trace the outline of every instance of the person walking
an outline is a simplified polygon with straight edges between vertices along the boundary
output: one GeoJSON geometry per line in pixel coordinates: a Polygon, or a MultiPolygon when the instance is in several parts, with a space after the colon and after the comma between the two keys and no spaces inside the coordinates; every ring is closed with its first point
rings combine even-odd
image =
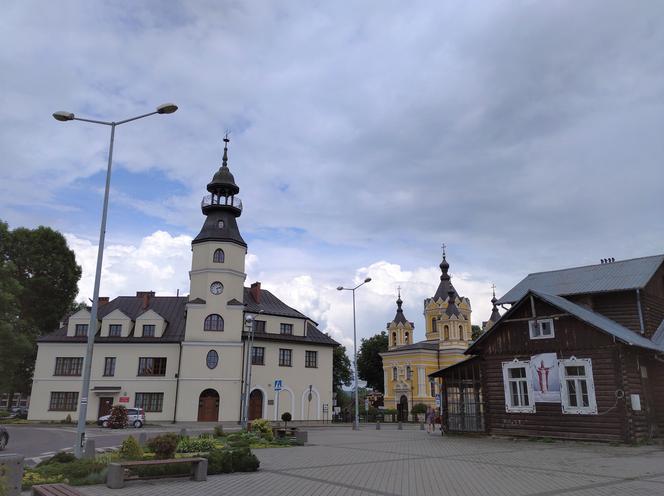
{"type": "Polygon", "coordinates": [[[432,407],[428,407],[426,415],[427,431],[429,434],[434,432],[435,428],[434,424],[435,420],[435,411],[432,407]]]}

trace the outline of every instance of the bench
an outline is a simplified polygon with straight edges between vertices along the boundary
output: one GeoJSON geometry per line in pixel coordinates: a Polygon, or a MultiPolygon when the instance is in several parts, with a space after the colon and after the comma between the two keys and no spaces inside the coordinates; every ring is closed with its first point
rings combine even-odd
{"type": "Polygon", "coordinates": [[[191,478],[195,481],[203,481],[207,480],[207,476],[208,462],[206,458],[195,458],[184,458],[161,460],[127,461],[110,463],[108,467],[107,479],[106,484],[108,488],[117,489],[124,487],[126,480],[133,480],[164,477],[178,477],[170,474],[142,477],[136,476],[126,477],[125,468],[181,464],[192,464],[191,478]]]}
{"type": "Polygon", "coordinates": [[[42,485],[36,485],[32,486],[32,496],[83,496],[85,495],[72,487],[66,484],[44,484],[42,485]]]}
{"type": "Polygon", "coordinates": [[[278,438],[290,437],[294,437],[295,436],[297,431],[297,427],[287,428],[273,427],[273,435],[278,438]]]}

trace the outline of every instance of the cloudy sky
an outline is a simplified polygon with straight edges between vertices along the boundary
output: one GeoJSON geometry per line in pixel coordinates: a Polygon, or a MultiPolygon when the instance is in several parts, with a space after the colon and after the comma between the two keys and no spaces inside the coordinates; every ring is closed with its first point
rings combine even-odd
{"type": "Polygon", "coordinates": [[[174,115],[153,117],[118,127],[102,295],[114,296],[152,289],[161,294],[187,293],[191,241],[204,221],[199,206],[205,186],[220,163],[223,131],[231,129],[230,164],[246,204],[239,225],[249,245],[248,283],[258,280],[346,345],[352,336],[350,294],[333,289],[371,276],[374,280],[358,292],[358,331],[364,337],[382,329],[393,316],[396,287],[401,285],[407,317],[416,323],[417,338],[423,338],[422,299],[433,294],[438,282],[441,243],[446,243],[456,290],[472,299],[474,324],[488,318],[491,283],[502,294],[529,272],[598,262],[601,257],[629,258],[664,252],[664,137],[664,3],[659,1],[308,2],[210,1],[164,2],[22,1],[4,1],[0,25],[0,118],[0,215],[11,227],[49,225],[65,233],[84,270],[79,299],[91,296],[109,129],[80,122],[60,123],[49,117],[54,110],[69,110],[83,117],[118,120],[149,111],[162,102],[175,101],[181,109],[174,115]]]}

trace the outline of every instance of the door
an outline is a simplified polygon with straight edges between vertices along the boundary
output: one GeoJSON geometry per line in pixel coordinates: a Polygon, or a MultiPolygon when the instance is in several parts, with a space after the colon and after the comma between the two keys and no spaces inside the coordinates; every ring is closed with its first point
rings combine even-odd
{"type": "Polygon", "coordinates": [[[198,421],[205,422],[211,422],[218,421],[220,400],[218,392],[213,389],[206,389],[199,395],[198,414],[198,421]]]}
{"type": "Polygon", "coordinates": [[[105,416],[110,414],[111,409],[113,405],[113,397],[100,397],[99,402],[98,418],[105,416]]]}
{"type": "Polygon", "coordinates": [[[249,407],[249,420],[253,420],[262,418],[263,406],[263,395],[261,391],[256,389],[251,392],[250,396],[249,407]]]}
{"type": "Polygon", "coordinates": [[[402,395],[399,403],[397,406],[398,416],[398,420],[404,422],[408,422],[408,401],[406,396],[402,395]]]}

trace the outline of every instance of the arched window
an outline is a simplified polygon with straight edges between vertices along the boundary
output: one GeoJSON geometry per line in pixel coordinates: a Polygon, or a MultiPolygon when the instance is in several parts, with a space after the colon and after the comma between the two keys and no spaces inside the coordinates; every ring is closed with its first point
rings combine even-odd
{"type": "Polygon", "coordinates": [[[213,369],[217,367],[219,359],[218,353],[214,350],[210,350],[207,354],[206,359],[206,364],[209,369],[213,369]]]}
{"type": "Polygon", "coordinates": [[[393,345],[396,345],[397,343],[397,336],[396,332],[393,332],[392,335],[393,345]]]}
{"type": "Polygon", "coordinates": [[[225,259],[225,255],[223,250],[221,249],[216,249],[213,255],[213,262],[216,263],[224,263],[225,259]]]}
{"type": "Polygon", "coordinates": [[[398,378],[398,371],[397,367],[393,367],[392,372],[393,379],[395,382],[398,378]]]}
{"type": "Polygon", "coordinates": [[[433,332],[437,332],[436,322],[436,318],[435,317],[431,319],[431,331],[433,332]]]}
{"type": "Polygon", "coordinates": [[[443,339],[445,340],[449,340],[449,327],[450,326],[446,325],[444,327],[443,339]]]}
{"type": "Polygon", "coordinates": [[[406,345],[407,343],[408,345],[409,333],[407,332],[405,332],[405,336],[404,334],[405,339],[404,341],[406,345]]]}
{"type": "Polygon", "coordinates": [[[459,339],[463,340],[464,338],[463,326],[461,325],[459,325],[459,339]]]}
{"type": "Polygon", "coordinates": [[[412,378],[412,371],[410,366],[408,365],[406,368],[406,378],[407,380],[411,380],[412,378]]]}
{"type": "Polygon", "coordinates": [[[204,322],[204,331],[224,331],[224,320],[220,315],[216,314],[212,314],[207,316],[204,322]]]}

